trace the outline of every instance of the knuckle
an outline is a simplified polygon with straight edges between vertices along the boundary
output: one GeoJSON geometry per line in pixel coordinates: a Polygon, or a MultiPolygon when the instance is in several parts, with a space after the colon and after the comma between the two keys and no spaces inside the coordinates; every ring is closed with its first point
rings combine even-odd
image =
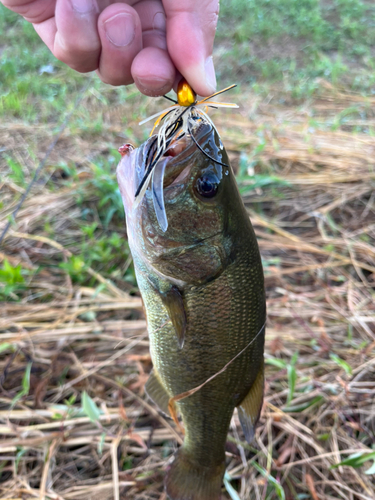
{"type": "Polygon", "coordinates": [[[118,76],[112,75],[104,75],[99,72],[98,71],[98,75],[102,82],[116,87],[119,86],[125,85],[126,86],[131,84],[135,82],[134,81],[131,77],[118,76]]]}
{"type": "Polygon", "coordinates": [[[89,58],[95,53],[101,49],[95,42],[91,43],[89,41],[82,38],[78,38],[72,37],[73,38],[66,37],[63,42],[62,47],[65,52],[70,54],[74,54],[79,59],[89,58]]]}
{"type": "Polygon", "coordinates": [[[88,73],[93,71],[97,68],[97,64],[92,64],[83,63],[79,64],[69,64],[70,67],[76,71],[80,73],[88,73]]]}
{"type": "Polygon", "coordinates": [[[215,32],[218,20],[219,12],[219,2],[216,0],[209,0],[204,6],[203,10],[204,14],[201,17],[201,25],[204,30],[208,30],[211,34],[215,32]]]}
{"type": "Polygon", "coordinates": [[[89,57],[88,54],[79,54],[75,51],[57,49],[54,52],[55,57],[62,62],[66,64],[77,72],[84,73],[90,72],[96,70],[98,66],[98,59],[94,56],[89,57]]]}
{"type": "Polygon", "coordinates": [[[44,2],[16,1],[18,2],[2,0],[2,3],[8,8],[13,11],[22,16],[29,22],[34,24],[38,24],[45,21],[50,18],[53,12],[51,12],[51,7],[48,3],[44,2]]]}
{"type": "Polygon", "coordinates": [[[218,14],[214,13],[209,13],[206,18],[203,19],[203,23],[202,23],[204,30],[208,30],[211,32],[215,32],[217,24],[218,18],[218,14]]]}

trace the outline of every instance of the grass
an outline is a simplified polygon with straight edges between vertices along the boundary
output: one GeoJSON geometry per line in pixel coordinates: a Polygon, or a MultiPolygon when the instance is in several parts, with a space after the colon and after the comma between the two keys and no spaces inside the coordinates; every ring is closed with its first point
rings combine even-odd
{"type": "MultiPolygon", "coordinates": [[[[217,113],[213,116],[237,173],[240,188],[257,234],[264,265],[268,304],[265,404],[252,446],[245,443],[236,415],[228,439],[224,499],[315,500],[343,498],[365,500],[374,498],[375,297],[374,164],[374,8],[371,2],[350,1],[234,0],[222,4],[215,56],[220,86],[233,82],[241,84],[231,100],[241,103],[240,114],[217,113]]],[[[133,87],[114,89],[101,84],[95,77],[76,74],[54,59],[27,23],[0,6],[0,153],[0,230],[5,226],[60,125],[71,112],[70,119],[31,192],[12,224],[0,249],[0,498],[165,500],[162,486],[165,465],[182,439],[174,425],[159,414],[144,395],[144,386],[151,368],[146,327],[126,238],[122,205],[114,173],[119,156],[116,149],[124,142],[141,143],[149,133],[137,123],[160,108],[160,101],[142,97],[133,87]]]]}
{"type": "Polygon", "coordinates": [[[265,81],[283,81],[284,88],[298,97],[305,97],[315,91],[318,86],[316,79],[323,78],[335,84],[345,82],[346,87],[363,92],[372,93],[375,82],[374,77],[375,7],[372,3],[359,0],[232,0],[221,5],[221,14],[217,38],[219,42],[217,51],[221,58],[218,67],[220,76],[226,80],[233,79],[233,70],[240,80],[252,85],[256,88],[265,81]]]}

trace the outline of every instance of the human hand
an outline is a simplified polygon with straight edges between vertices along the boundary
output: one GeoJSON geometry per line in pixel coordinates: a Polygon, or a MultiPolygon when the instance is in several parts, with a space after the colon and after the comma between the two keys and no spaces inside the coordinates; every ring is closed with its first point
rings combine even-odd
{"type": "Polygon", "coordinates": [[[215,73],[212,58],[212,52],[219,7],[219,0],[127,0],[115,3],[109,0],[0,0],[9,9],[23,16],[27,21],[31,22],[41,38],[56,57],[77,71],[85,73],[96,70],[102,81],[116,86],[129,84],[134,82],[140,91],[146,95],[155,96],[162,95],[171,90],[179,71],[198,94],[206,96],[214,92],[216,87],[215,73]]]}

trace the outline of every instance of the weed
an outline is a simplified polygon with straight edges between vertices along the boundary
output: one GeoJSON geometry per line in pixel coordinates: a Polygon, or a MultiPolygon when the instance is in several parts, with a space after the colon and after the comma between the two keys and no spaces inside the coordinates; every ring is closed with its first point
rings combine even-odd
{"type": "Polygon", "coordinates": [[[337,355],[333,353],[330,353],[330,358],[338,365],[342,368],[343,368],[347,375],[351,376],[352,372],[352,368],[351,367],[346,361],[342,359],[337,355]]]}
{"type": "Polygon", "coordinates": [[[87,284],[94,285],[95,279],[90,277],[87,272],[89,268],[95,268],[95,270],[112,279],[124,280],[134,285],[136,282],[128,242],[123,236],[116,232],[104,233],[98,227],[98,223],[94,222],[87,225],[80,224],[82,233],[81,243],[74,248],[74,255],[68,258],[66,262],[59,263],[59,267],[68,273],[74,283],[87,284]]]}
{"type": "MultiPolygon", "coordinates": [[[[253,152],[242,156],[239,178],[243,188],[256,193],[256,228],[265,265],[270,331],[265,347],[267,359],[267,402],[255,434],[267,454],[229,435],[231,458],[226,483],[227,493],[236,499],[240,476],[251,478],[246,485],[247,497],[309,499],[306,471],[314,477],[318,498],[347,498],[349,485],[352,497],[373,493],[372,436],[365,431],[374,425],[371,389],[371,333],[353,323],[353,311],[367,329],[372,327],[371,273],[364,270],[375,265],[369,246],[374,243],[372,197],[361,194],[371,181],[368,168],[372,161],[373,110],[362,94],[375,95],[373,2],[354,0],[233,0],[222,4],[216,64],[220,78],[241,84],[235,101],[244,103],[244,112],[235,125],[236,115],[223,125],[223,143],[230,134],[230,152],[243,152],[243,137],[260,141],[253,152]],[[338,377],[350,369],[363,377],[345,392],[338,377]],[[339,453],[344,461],[350,449],[362,453],[331,472],[332,458],[339,453]],[[322,238],[314,212],[329,213],[323,222],[333,239],[322,238]],[[347,234],[354,257],[369,285],[359,280],[349,260],[347,234]],[[304,175],[307,183],[285,189],[281,178],[304,175]],[[358,178],[352,182],[336,181],[337,172],[348,172],[358,178]],[[319,98],[294,107],[295,100],[319,94],[319,98]],[[361,467],[370,475],[351,473],[348,487],[348,468],[361,467]],[[259,106],[251,107],[251,120],[246,114],[254,93],[259,106]],[[321,84],[321,79],[335,82],[338,92],[321,84]],[[310,328],[303,328],[292,312],[294,308],[310,328]],[[244,450],[245,461],[234,450],[234,444],[244,450]],[[330,254],[334,251],[343,259],[340,266],[330,254]],[[338,358],[326,358],[329,348],[338,358]],[[306,128],[313,140],[306,143],[306,128]],[[298,428],[290,442],[291,428],[298,428]],[[332,202],[337,207],[325,212],[332,202]],[[310,270],[298,272],[305,264],[310,270]]],[[[141,341],[115,363],[106,363],[120,342],[130,342],[145,325],[139,298],[119,294],[96,282],[87,266],[129,291],[126,281],[136,282],[125,237],[123,211],[114,173],[118,155],[112,148],[120,136],[139,144],[148,133],[134,124],[160,107],[160,102],[139,95],[135,87],[110,89],[95,78],[80,108],[76,110],[46,169],[68,173],[39,185],[35,200],[29,197],[17,219],[20,231],[52,239],[74,254],[64,269],[78,285],[67,288],[64,273],[56,267],[63,253],[52,245],[24,238],[17,243],[10,231],[0,251],[33,266],[46,265],[28,289],[27,270],[10,271],[2,264],[1,290],[12,285],[14,294],[0,297],[23,302],[5,304],[2,330],[5,342],[0,345],[1,370],[9,373],[4,387],[18,400],[16,409],[4,408],[1,426],[7,430],[2,439],[9,450],[0,470],[8,495],[17,499],[27,482],[35,496],[42,496],[43,470],[55,494],[65,498],[77,491],[87,497],[112,495],[112,462],[105,437],[123,434],[123,418],[118,419],[117,405],[126,410],[131,428],[149,442],[152,460],[136,447],[119,444],[121,478],[119,495],[134,498],[162,496],[162,466],[176,448],[174,432],[138,404],[150,366],[148,342],[141,341]],[[90,397],[83,395],[78,375],[91,366],[102,366],[100,376],[89,374],[90,397]],[[40,462],[52,437],[64,431],[64,440],[57,439],[50,462],[40,462]],[[18,355],[17,346],[31,347],[36,370],[32,380],[28,357],[18,355]],[[104,401],[112,418],[100,420],[102,414],[98,401],[104,401]],[[56,196],[56,204],[48,214],[41,204],[56,196]],[[62,386],[69,382],[79,392],[66,396],[62,386]],[[98,169],[92,168],[93,179],[87,180],[88,168],[94,161],[98,169]],[[135,375],[133,363],[144,367],[144,374],[135,375]],[[45,385],[39,395],[38,376],[45,385]],[[141,320],[129,326],[130,319],[141,320]]],[[[19,166],[43,155],[43,149],[87,78],[70,70],[51,55],[29,24],[0,5],[0,101],[4,140],[0,146],[0,166],[11,182],[1,190],[3,223],[20,193],[13,185],[25,183],[19,166]]]]}
{"type": "Polygon", "coordinates": [[[3,263],[3,267],[0,271],[0,281],[4,282],[9,285],[14,285],[25,282],[22,274],[22,268],[20,264],[16,266],[12,266],[6,258],[3,263]]]}
{"type": "Polygon", "coordinates": [[[350,466],[354,468],[358,468],[362,466],[367,461],[373,460],[373,463],[371,467],[365,471],[365,474],[370,475],[375,474],[375,451],[371,452],[361,451],[351,455],[346,459],[337,464],[334,465],[330,468],[336,468],[342,466],[350,466]]]}
{"type": "Polygon", "coordinates": [[[106,434],[107,433],[103,433],[105,432],[101,433],[100,439],[98,443],[97,449],[99,457],[100,456],[102,456],[105,442],[106,434]]]}
{"type": "Polygon", "coordinates": [[[9,156],[5,156],[5,159],[8,165],[11,170],[11,172],[8,176],[12,181],[16,182],[17,185],[24,186],[25,184],[24,173],[21,166],[9,156]]]}
{"type": "Polygon", "coordinates": [[[274,490],[274,491],[279,499],[280,500],[285,500],[285,493],[283,488],[279,481],[269,473],[264,468],[260,466],[254,461],[250,462],[254,468],[264,476],[269,484],[269,489],[274,490]]]}
{"type": "Polygon", "coordinates": [[[239,170],[237,177],[240,193],[243,195],[262,187],[269,187],[286,186],[290,184],[288,182],[274,175],[264,174],[255,174],[254,169],[257,163],[256,157],[262,152],[265,146],[265,142],[261,142],[257,148],[255,148],[250,160],[246,154],[242,153],[240,157],[239,170]]]}
{"type": "Polygon", "coordinates": [[[287,75],[288,85],[297,94],[305,96],[316,86],[310,79],[321,77],[339,84],[343,75],[354,84],[368,87],[365,78],[358,80],[358,70],[352,73],[351,68],[355,60],[367,76],[367,82],[371,75],[368,59],[375,41],[375,26],[373,22],[375,11],[375,6],[370,3],[359,0],[334,0],[330,2],[321,2],[317,0],[234,0],[221,4],[221,14],[219,19],[218,42],[236,41],[224,55],[229,72],[224,67],[219,73],[228,81],[233,78],[233,69],[245,81],[249,83],[255,82],[260,78],[264,80],[284,80],[287,75]],[[367,60],[360,59],[367,56],[367,60]]]}
{"type": "Polygon", "coordinates": [[[107,158],[99,158],[97,162],[92,166],[94,173],[94,177],[90,182],[94,188],[94,192],[98,199],[98,208],[104,224],[106,227],[110,223],[115,216],[123,220],[124,218],[124,212],[122,200],[117,181],[115,171],[115,167],[118,161],[114,153],[107,158]]]}
{"type": "Polygon", "coordinates": [[[100,417],[101,412],[93,400],[87,393],[85,390],[82,394],[82,399],[81,404],[83,412],[88,416],[91,422],[98,422],[100,417]]]}
{"type": "Polygon", "coordinates": [[[15,460],[15,471],[16,475],[18,472],[18,468],[20,461],[23,456],[27,452],[27,448],[23,447],[17,447],[17,450],[15,460]]]}
{"type": "Polygon", "coordinates": [[[232,478],[228,472],[226,470],[224,477],[224,484],[227,491],[232,500],[240,500],[240,498],[237,492],[230,483],[230,482],[232,479],[232,478]]]}
{"type": "Polygon", "coordinates": [[[75,283],[81,283],[85,282],[87,278],[86,273],[88,266],[83,259],[79,256],[75,256],[73,255],[65,262],[60,263],[59,266],[62,269],[66,271],[75,283]]]}
{"type": "Polygon", "coordinates": [[[287,371],[288,381],[288,387],[289,389],[287,399],[287,407],[293,399],[294,396],[295,386],[297,378],[297,373],[295,367],[295,365],[298,359],[298,352],[295,352],[292,357],[289,363],[281,359],[271,357],[267,357],[265,361],[266,363],[274,366],[280,369],[284,369],[287,371]]]}
{"type": "Polygon", "coordinates": [[[10,350],[14,351],[15,347],[14,344],[12,344],[7,342],[4,342],[0,343],[0,354],[5,351],[10,350]]]}
{"type": "Polygon", "coordinates": [[[32,363],[28,363],[22,380],[22,388],[13,399],[11,404],[11,408],[13,408],[21,398],[28,395],[30,388],[30,375],[31,371],[32,363]]]}
{"type": "Polygon", "coordinates": [[[27,271],[22,269],[21,265],[12,266],[6,258],[3,262],[2,268],[0,268],[0,298],[2,300],[11,298],[14,300],[18,300],[17,293],[24,289],[24,281],[25,283],[24,275],[27,274],[27,271]]]}

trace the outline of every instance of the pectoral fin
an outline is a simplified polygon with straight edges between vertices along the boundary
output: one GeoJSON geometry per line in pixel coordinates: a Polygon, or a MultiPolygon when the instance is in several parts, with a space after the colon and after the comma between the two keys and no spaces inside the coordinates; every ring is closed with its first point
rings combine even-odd
{"type": "Polygon", "coordinates": [[[259,418],[263,403],[264,383],[264,364],[262,361],[262,365],[254,382],[250,390],[237,408],[240,422],[247,441],[250,443],[254,436],[255,426],[259,418]]]}
{"type": "Polygon", "coordinates": [[[168,406],[170,397],[159,379],[157,374],[154,369],[150,375],[145,387],[146,392],[148,395],[160,409],[164,414],[170,417],[168,406]]]}
{"type": "Polygon", "coordinates": [[[165,306],[168,312],[170,318],[175,329],[178,343],[180,348],[182,348],[184,344],[186,327],[186,315],[182,296],[179,290],[176,286],[172,286],[167,292],[160,292],[160,295],[165,306]]]}

